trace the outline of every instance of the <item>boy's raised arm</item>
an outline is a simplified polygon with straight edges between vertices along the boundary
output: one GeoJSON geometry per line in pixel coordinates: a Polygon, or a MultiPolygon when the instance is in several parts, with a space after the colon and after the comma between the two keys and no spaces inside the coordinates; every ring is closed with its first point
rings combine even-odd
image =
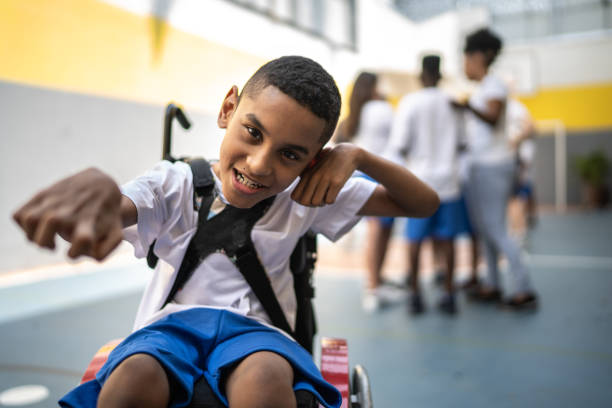
{"type": "Polygon", "coordinates": [[[73,259],[83,254],[102,261],[123,239],[122,228],[135,223],[137,219],[137,210],[132,201],[122,195],[116,182],[109,176],[97,169],[90,168],[64,179],[41,191],[13,214],[14,219],[24,231],[28,239],[39,246],[51,249],[55,249],[55,235],[58,234],[71,244],[68,254],[73,259]]]}
{"type": "Polygon", "coordinates": [[[371,177],[380,183],[372,195],[360,210],[359,215],[378,216],[429,217],[434,214],[440,204],[438,194],[404,167],[362,149],[363,158],[358,169],[371,177]]]}
{"type": "Polygon", "coordinates": [[[371,153],[352,144],[343,143],[324,149],[321,153],[319,162],[312,168],[308,169],[302,174],[301,179],[292,194],[293,199],[304,205],[317,206],[333,203],[342,187],[355,170],[359,170],[381,183],[360,210],[358,215],[377,216],[398,216],[421,217],[431,216],[437,209],[439,205],[439,198],[436,192],[420,180],[404,167],[371,153]]]}

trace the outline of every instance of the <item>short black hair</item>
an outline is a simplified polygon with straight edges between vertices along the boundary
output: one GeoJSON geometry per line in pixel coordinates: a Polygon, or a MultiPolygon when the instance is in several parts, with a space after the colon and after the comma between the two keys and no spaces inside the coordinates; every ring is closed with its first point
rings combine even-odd
{"type": "Polygon", "coordinates": [[[440,70],[440,63],[441,59],[439,55],[427,55],[422,58],[422,71],[427,73],[433,77],[441,77],[440,70]]]}
{"type": "Polygon", "coordinates": [[[320,141],[324,143],[328,141],[336,127],[340,111],[341,101],[340,93],[331,75],[318,63],[308,58],[300,56],[284,56],[268,62],[262,66],[252,75],[243,88],[241,94],[255,95],[269,85],[274,86],[325,121],[326,125],[320,141]]]}
{"type": "Polygon", "coordinates": [[[487,28],[482,28],[467,36],[464,49],[464,53],[480,52],[484,53],[487,58],[487,64],[490,65],[495,59],[499,53],[502,47],[502,41],[500,37],[489,29],[487,28]]]}

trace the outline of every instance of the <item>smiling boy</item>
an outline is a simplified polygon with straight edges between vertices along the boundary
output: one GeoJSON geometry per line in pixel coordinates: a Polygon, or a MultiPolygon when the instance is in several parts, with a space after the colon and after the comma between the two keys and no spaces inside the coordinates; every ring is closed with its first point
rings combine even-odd
{"type": "MultiPolygon", "coordinates": [[[[55,233],[72,243],[68,253],[72,257],[84,255],[103,260],[123,238],[134,244],[136,256],[143,257],[152,242],[160,261],[138,309],[134,332],[115,349],[95,379],[76,388],[60,401],[61,406],[136,407],[185,406],[191,399],[194,382],[203,375],[221,402],[232,407],[296,407],[295,389],[309,390],[325,407],[340,407],[340,394],[322,378],[310,355],[284,332],[272,326],[269,317],[234,263],[223,252],[216,252],[203,259],[185,285],[169,301],[165,302],[186,250],[198,227],[198,213],[194,211],[192,175],[189,164],[162,162],[151,171],[121,187],[99,170],[89,169],[68,178],[39,193],[13,215],[33,243],[53,249],[55,233]]],[[[288,322],[295,322],[296,302],[288,259],[299,237],[310,229],[335,240],[352,228],[362,215],[393,216],[430,216],[440,204],[436,193],[403,168],[347,143],[324,149],[337,123],[341,99],[332,78],[319,64],[307,58],[291,56],[273,60],[261,67],[249,80],[240,94],[234,85],[227,94],[220,109],[217,125],[226,130],[217,162],[212,163],[216,196],[211,208],[211,220],[225,208],[251,209],[267,203],[249,235],[288,322]],[[350,177],[356,169],[369,175],[381,184],[350,177]]]]}

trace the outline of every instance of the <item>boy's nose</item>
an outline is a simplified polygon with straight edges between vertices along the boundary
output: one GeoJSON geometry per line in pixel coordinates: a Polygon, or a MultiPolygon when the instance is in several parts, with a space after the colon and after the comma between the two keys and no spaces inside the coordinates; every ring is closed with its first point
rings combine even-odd
{"type": "Polygon", "coordinates": [[[272,171],[272,162],[270,153],[265,149],[258,149],[251,153],[247,158],[247,162],[250,173],[254,176],[261,176],[261,177],[270,175],[272,171]]]}

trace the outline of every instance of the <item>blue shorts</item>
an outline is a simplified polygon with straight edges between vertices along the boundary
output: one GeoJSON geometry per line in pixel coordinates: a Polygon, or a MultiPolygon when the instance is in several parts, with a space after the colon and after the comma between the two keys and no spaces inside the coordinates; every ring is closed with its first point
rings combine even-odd
{"type": "Polygon", "coordinates": [[[533,193],[533,187],[531,182],[522,182],[517,185],[514,191],[514,196],[516,196],[525,199],[532,197],[533,193]]]}
{"type": "Polygon", "coordinates": [[[404,233],[405,238],[412,242],[421,241],[429,237],[440,239],[452,239],[461,234],[472,232],[464,200],[461,198],[441,203],[437,211],[431,217],[423,218],[409,218],[404,233]]]}
{"type": "Polygon", "coordinates": [[[95,407],[100,390],[114,368],[125,359],[133,354],[142,353],[149,354],[159,361],[173,381],[173,386],[170,407],[180,407],[188,405],[192,396],[194,383],[203,375],[218,398],[227,406],[228,403],[224,391],[220,387],[229,368],[251,354],[260,351],[271,351],[283,356],[294,368],[294,390],[307,390],[314,394],[325,407],[340,407],[342,400],[339,391],[323,379],[310,354],[298,344],[274,329],[263,325],[252,319],[224,310],[204,308],[195,308],[169,315],[131,334],[112,351],[107,361],[97,374],[95,379],[78,386],[60,400],[60,407],[95,407]]]}

